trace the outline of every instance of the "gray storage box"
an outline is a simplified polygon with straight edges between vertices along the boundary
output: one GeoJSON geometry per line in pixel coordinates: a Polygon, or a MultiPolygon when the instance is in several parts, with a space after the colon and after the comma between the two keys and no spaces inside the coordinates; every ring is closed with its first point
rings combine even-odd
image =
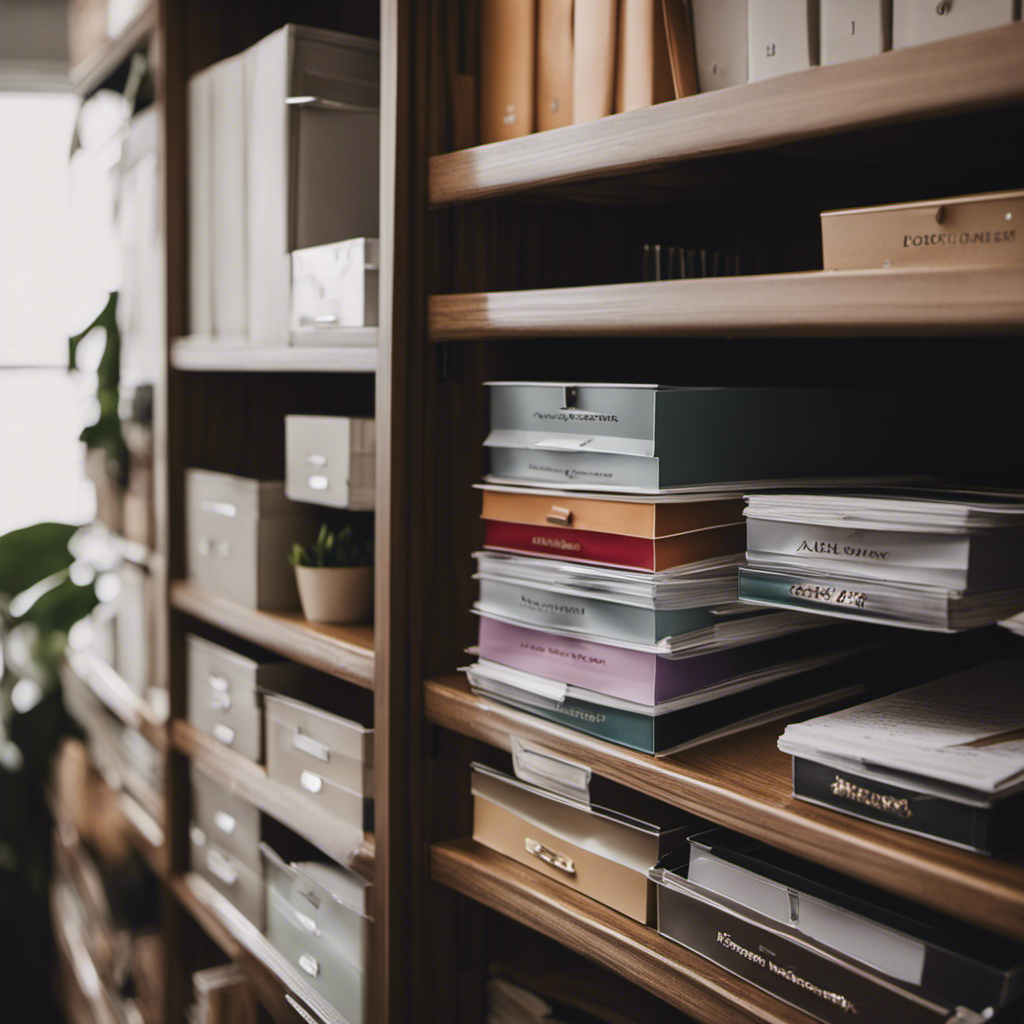
{"type": "Polygon", "coordinates": [[[360,724],[287,697],[267,694],[265,698],[266,724],[266,756],[268,776],[312,797],[327,808],[338,820],[358,829],[372,829],[373,761],[373,730],[360,724]]]}
{"type": "Polygon", "coordinates": [[[289,499],[357,511],[373,509],[375,496],[375,423],[374,419],[327,416],[290,415],[285,417],[286,451],[286,494],[289,499]]]}
{"type": "Polygon", "coordinates": [[[312,541],[318,524],[313,511],[286,500],[283,481],[262,481],[191,468],[185,473],[187,564],[188,577],[200,586],[250,607],[271,610],[297,609],[299,605],[293,570],[286,560],[293,544],[312,541]]]}
{"type": "Polygon", "coordinates": [[[289,337],[291,268],[289,252],[352,238],[377,236],[379,212],[379,43],[375,40],[287,24],[246,51],[246,111],[249,314],[250,339],[254,344],[285,345],[289,337]]]}
{"type": "Polygon", "coordinates": [[[208,880],[213,887],[223,895],[252,923],[262,930],[264,926],[265,904],[261,863],[258,872],[254,872],[240,860],[217,845],[214,836],[209,835],[194,821],[190,827],[191,861],[192,869],[208,880]]]}
{"type": "Polygon", "coordinates": [[[288,864],[266,844],[261,845],[265,860],[267,937],[278,952],[299,969],[310,985],[350,1024],[362,1024],[365,1014],[366,969],[365,958],[370,942],[367,903],[370,885],[361,877],[335,864],[319,863],[288,864]]]}
{"type": "Polygon", "coordinates": [[[750,388],[683,388],[652,385],[491,382],[491,430],[484,444],[490,449],[491,473],[499,479],[541,481],[549,485],[591,490],[645,490],[799,478],[881,475],[910,472],[916,469],[914,407],[901,396],[882,393],[750,388]],[[808,410],[826,408],[835,422],[871,422],[871,433],[808,430],[808,410]]]}
{"type": "Polygon", "coordinates": [[[192,820],[210,842],[227,854],[235,858],[256,877],[260,876],[262,869],[259,847],[261,835],[259,810],[255,806],[223,789],[193,765],[191,771],[192,801],[192,820]]]}
{"type": "Polygon", "coordinates": [[[355,238],[292,252],[291,339],[293,344],[344,344],[343,340],[332,340],[332,336],[342,334],[341,328],[376,327],[378,322],[379,242],[376,238],[355,238]]]}
{"type": "Polygon", "coordinates": [[[262,710],[258,688],[293,689],[300,683],[304,670],[290,662],[268,660],[258,661],[196,636],[186,635],[189,721],[202,731],[254,761],[262,762],[262,710]]]}

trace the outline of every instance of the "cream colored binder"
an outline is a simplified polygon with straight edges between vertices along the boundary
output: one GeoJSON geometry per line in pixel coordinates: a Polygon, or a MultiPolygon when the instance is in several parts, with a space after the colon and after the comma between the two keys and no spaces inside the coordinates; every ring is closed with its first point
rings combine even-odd
{"type": "Polygon", "coordinates": [[[675,99],[696,94],[698,90],[695,45],[691,5],[688,0],[662,0],[661,4],[670,69],[675,99]]]}
{"type": "Polygon", "coordinates": [[[537,20],[537,69],[536,127],[539,132],[573,123],[572,89],[573,83],[573,0],[539,0],[537,20]]]}
{"type": "Polygon", "coordinates": [[[665,21],[662,11],[662,0],[620,0],[617,52],[615,112],[622,112],[649,106],[675,98],[675,90],[669,56],[665,21]]]}
{"type": "Polygon", "coordinates": [[[537,7],[536,0],[480,0],[480,85],[479,114],[480,140],[481,144],[528,135],[534,130],[535,91],[534,86],[537,7]]]}
{"type": "Polygon", "coordinates": [[[576,0],[574,8],[573,111],[573,123],[581,123],[597,119],[615,112],[615,94],[616,46],[618,14],[618,0],[576,0]]]}

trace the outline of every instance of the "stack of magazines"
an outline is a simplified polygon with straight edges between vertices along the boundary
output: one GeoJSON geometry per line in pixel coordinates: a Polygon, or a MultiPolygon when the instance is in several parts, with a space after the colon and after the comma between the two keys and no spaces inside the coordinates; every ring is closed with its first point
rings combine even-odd
{"type": "Polygon", "coordinates": [[[838,661],[878,640],[870,627],[813,628],[823,620],[799,612],[763,613],[737,603],[737,571],[744,545],[742,474],[768,471],[792,478],[796,473],[862,469],[864,453],[852,445],[849,461],[796,424],[785,392],[622,385],[492,384],[492,429],[486,443],[496,472],[482,488],[486,550],[476,555],[480,596],[473,610],[480,616],[478,662],[466,670],[475,691],[595,736],[648,753],[664,754],[711,735],[822,702],[822,680],[801,673],[838,661]],[[755,442],[737,430],[729,417],[750,415],[752,406],[763,420],[755,442]]]}
{"type": "Polygon", "coordinates": [[[879,623],[951,632],[994,623],[1024,610],[1024,494],[1000,492],[945,492],[899,488],[869,493],[836,492],[752,494],[748,500],[747,564],[739,571],[741,601],[879,623]]]}
{"type": "Polygon", "coordinates": [[[851,708],[788,726],[778,742],[780,750],[793,756],[793,787],[797,797],[893,828],[919,834],[982,853],[999,856],[1024,849],[1024,661],[994,661],[851,708]]]}

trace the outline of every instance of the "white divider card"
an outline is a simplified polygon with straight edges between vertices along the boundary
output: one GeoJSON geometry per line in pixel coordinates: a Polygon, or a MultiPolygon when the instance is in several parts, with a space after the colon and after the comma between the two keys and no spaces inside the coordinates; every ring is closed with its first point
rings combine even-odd
{"type": "Polygon", "coordinates": [[[820,0],[820,60],[822,65],[834,64],[878,54],[890,48],[891,32],[891,0],[820,0]]]}
{"type": "Polygon", "coordinates": [[[587,766],[573,762],[520,737],[510,736],[514,770],[516,776],[519,780],[551,792],[589,805],[591,801],[590,794],[591,769],[587,766]]]}

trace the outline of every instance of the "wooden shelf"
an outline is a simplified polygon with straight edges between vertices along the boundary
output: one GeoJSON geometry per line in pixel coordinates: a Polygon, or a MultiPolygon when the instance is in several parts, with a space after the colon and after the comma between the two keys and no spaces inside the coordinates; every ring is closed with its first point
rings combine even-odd
{"type": "Polygon", "coordinates": [[[312,800],[268,777],[265,768],[229,749],[185,721],[177,720],[173,723],[173,742],[176,749],[190,758],[192,762],[224,789],[247,801],[312,843],[325,854],[372,881],[374,861],[374,841],[372,835],[363,835],[361,840],[354,842],[353,832],[339,829],[335,818],[312,800]]]}
{"type": "Polygon", "coordinates": [[[76,651],[69,654],[66,661],[66,674],[71,673],[124,724],[138,731],[159,751],[167,750],[166,721],[158,717],[152,706],[143,698],[110,666],[93,652],[76,651]]]}
{"type": "Polygon", "coordinates": [[[1014,24],[936,43],[892,51],[858,61],[813,68],[763,81],[698,95],[590,122],[432,157],[429,166],[429,199],[435,205],[492,197],[555,183],[633,172],[667,163],[765,147],[847,131],[997,107],[1024,100],[1024,24],[1014,24]]]}
{"type": "Polygon", "coordinates": [[[189,371],[258,372],[314,372],[337,373],[376,372],[378,328],[352,328],[345,331],[346,345],[332,345],[264,347],[198,338],[186,338],[175,341],[171,346],[170,359],[172,368],[189,371]]]}
{"type": "Polygon", "coordinates": [[[1024,272],[1014,267],[956,270],[823,271],[549,289],[431,296],[428,302],[428,330],[431,341],[528,337],[658,336],[790,336],[883,334],[902,335],[958,334],[968,331],[1019,332],[1024,321],[1024,272]]]}
{"type": "Polygon", "coordinates": [[[171,886],[179,901],[216,944],[245,974],[261,1002],[278,1024],[345,1024],[343,1018],[309,987],[286,959],[272,946],[267,938],[201,876],[191,873],[171,878],[171,886]]]}
{"type": "Polygon", "coordinates": [[[665,1001],[702,1021],[726,1024],[811,1024],[812,1018],[764,992],[646,926],[467,838],[433,845],[429,854],[432,879],[536,930],[639,985],[665,1001]]]}
{"type": "Polygon", "coordinates": [[[669,757],[657,758],[589,737],[528,714],[473,695],[462,676],[426,682],[425,713],[429,721],[509,751],[513,735],[529,739],[569,759],[586,764],[597,773],[780,848],[1015,939],[1024,941],[1024,865],[989,858],[889,829],[795,800],[791,794],[790,759],[776,748],[780,722],[750,730],[669,757]]]}
{"type": "Polygon", "coordinates": [[[156,2],[148,2],[136,15],[119,36],[98,47],[86,58],[70,69],[70,77],[77,94],[86,96],[98,89],[149,37],[156,24],[156,2]]]}
{"type": "Polygon", "coordinates": [[[176,609],[299,663],[336,676],[368,689],[374,688],[374,639],[372,626],[338,626],[310,623],[297,613],[265,612],[250,608],[206,591],[186,581],[172,581],[170,589],[170,605],[176,609]]]}

